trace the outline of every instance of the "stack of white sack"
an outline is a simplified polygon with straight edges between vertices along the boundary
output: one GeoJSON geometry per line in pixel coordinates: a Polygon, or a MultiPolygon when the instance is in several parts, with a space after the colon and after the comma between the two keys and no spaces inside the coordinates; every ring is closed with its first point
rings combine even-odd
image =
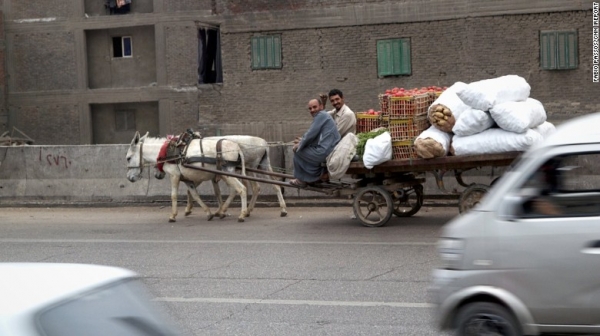
{"type": "Polygon", "coordinates": [[[468,136],[453,136],[452,143],[450,150],[452,154],[457,156],[464,155],[489,154],[516,151],[524,151],[533,145],[543,140],[543,136],[537,131],[530,129],[524,133],[520,133],[509,132],[499,128],[492,128],[477,134],[468,136]]]}
{"type": "Polygon", "coordinates": [[[555,130],[554,125],[546,121],[546,112],[541,102],[529,97],[531,88],[524,78],[514,75],[509,75],[492,79],[484,80],[461,86],[457,93],[463,102],[472,109],[467,112],[463,112],[453,128],[453,132],[457,135],[453,138],[450,152],[456,155],[487,154],[515,151],[524,151],[550,134],[555,130]],[[495,123],[501,128],[491,128],[495,123]]]}
{"type": "Polygon", "coordinates": [[[434,126],[431,126],[430,128],[422,132],[416,139],[414,143],[415,150],[418,156],[424,158],[430,158],[446,156],[448,153],[450,146],[452,135],[446,132],[440,130],[434,126]]]}
{"type": "Polygon", "coordinates": [[[484,131],[490,128],[494,125],[494,121],[490,113],[473,108],[469,108],[460,115],[451,131],[456,135],[463,136],[467,136],[476,134],[484,131]]]}
{"type": "Polygon", "coordinates": [[[516,75],[507,75],[495,78],[483,80],[471,83],[465,86],[461,86],[456,93],[465,104],[475,109],[483,111],[489,111],[495,105],[506,102],[523,101],[529,97],[531,88],[525,79],[516,75]]]}
{"type": "Polygon", "coordinates": [[[518,133],[524,133],[529,129],[537,127],[546,122],[547,116],[542,103],[535,99],[531,98],[527,98],[523,101],[506,102],[494,105],[491,109],[490,114],[499,127],[507,131],[518,133]]]}
{"type": "Polygon", "coordinates": [[[443,92],[430,106],[428,110],[428,119],[433,126],[444,132],[451,133],[457,119],[459,118],[463,111],[470,109],[457,95],[457,91],[463,90],[468,85],[462,82],[457,82],[443,92]]]}

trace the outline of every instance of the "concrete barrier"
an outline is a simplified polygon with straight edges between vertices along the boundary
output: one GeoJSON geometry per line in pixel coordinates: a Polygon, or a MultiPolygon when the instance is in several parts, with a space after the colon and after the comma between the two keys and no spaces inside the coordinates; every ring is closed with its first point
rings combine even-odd
{"type": "MultiPolygon", "coordinates": [[[[92,145],[88,146],[44,146],[0,147],[0,205],[60,203],[118,204],[132,202],[170,202],[170,179],[159,180],[154,178],[152,168],[144,170],[144,178],[136,183],[129,182],[126,177],[126,154],[128,145],[92,145]]],[[[283,167],[290,173],[293,169],[291,144],[271,144],[270,151],[272,166],[277,169],[283,167]]],[[[299,198],[322,199],[324,205],[333,199],[321,193],[310,192],[293,188],[283,188],[286,198],[299,198]]],[[[464,179],[469,182],[490,184],[493,179],[490,168],[467,172],[464,179]]],[[[429,196],[441,196],[432,175],[428,175],[424,193],[429,196]]],[[[198,189],[203,199],[214,202],[212,185],[204,182],[198,189]]],[[[276,200],[273,188],[263,184],[260,191],[261,199],[276,200]]],[[[444,179],[448,190],[463,190],[455,181],[451,174],[444,179]]],[[[180,200],[184,200],[186,189],[182,183],[179,189],[180,200]]],[[[228,195],[228,189],[224,182],[219,182],[224,195],[228,195]]]]}

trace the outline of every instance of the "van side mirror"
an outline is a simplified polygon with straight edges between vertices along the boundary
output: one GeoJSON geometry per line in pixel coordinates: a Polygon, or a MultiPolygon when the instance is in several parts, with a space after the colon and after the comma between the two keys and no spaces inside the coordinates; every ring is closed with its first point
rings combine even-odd
{"type": "Polygon", "coordinates": [[[508,221],[512,221],[520,217],[522,210],[522,206],[524,199],[522,196],[511,194],[504,197],[498,211],[498,217],[503,220],[508,221]]]}

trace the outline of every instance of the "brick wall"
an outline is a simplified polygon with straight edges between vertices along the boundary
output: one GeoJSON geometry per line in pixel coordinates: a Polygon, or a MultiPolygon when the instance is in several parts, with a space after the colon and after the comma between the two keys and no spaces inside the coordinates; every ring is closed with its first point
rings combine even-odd
{"type": "Polygon", "coordinates": [[[36,141],[35,144],[55,145],[66,144],[78,144],[80,140],[79,110],[77,105],[69,105],[51,104],[48,103],[35,106],[10,106],[16,116],[14,125],[36,141]]]}
{"type": "MultiPolygon", "coordinates": [[[[324,92],[334,87],[343,90],[347,103],[355,112],[378,106],[377,94],[391,87],[418,87],[432,85],[450,85],[457,81],[467,82],[509,74],[516,74],[526,78],[532,87],[531,96],[543,102],[551,118],[600,111],[600,102],[596,97],[599,88],[591,83],[591,13],[587,11],[573,12],[486,17],[428,22],[284,31],[272,31],[282,35],[283,69],[255,71],[250,70],[250,33],[223,34],[224,88],[226,117],[219,119],[222,128],[232,128],[231,124],[241,125],[261,120],[275,124],[282,121],[303,124],[310,119],[305,107],[307,101],[318,92],[324,92]],[[539,66],[539,31],[548,29],[579,29],[579,66],[577,70],[555,71],[541,70],[539,66]],[[381,38],[411,38],[412,58],[412,76],[377,78],[376,41],[381,38]]],[[[292,138],[290,134],[284,136],[286,141],[292,138]]]]}
{"type": "Polygon", "coordinates": [[[72,2],[61,0],[26,1],[16,1],[12,0],[10,3],[10,19],[14,20],[23,19],[53,18],[70,17],[74,12],[74,7],[72,2]]]}
{"type": "Polygon", "coordinates": [[[165,12],[190,11],[214,11],[216,4],[216,0],[164,0],[164,4],[163,7],[165,12]]]}
{"type": "MultiPolygon", "coordinates": [[[[7,83],[6,70],[5,65],[6,67],[6,47],[4,31],[4,18],[3,11],[0,10],[0,133],[4,133],[7,129],[8,125],[8,115],[6,105],[7,83]]],[[[1,7],[4,1],[0,0],[0,5],[1,7]]]]}
{"type": "Polygon", "coordinates": [[[183,26],[169,26],[165,27],[166,50],[167,52],[166,58],[167,80],[168,85],[196,85],[198,81],[198,30],[196,26],[192,24],[183,26]]]}
{"type": "Polygon", "coordinates": [[[256,0],[252,1],[242,0],[224,0],[218,1],[217,8],[219,13],[232,14],[267,11],[288,10],[296,10],[308,8],[313,8],[334,7],[368,3],[380,3],[391,2],[387,0],[304,0],[285,1],[279,0],[256,0]]]}
{"type": "Polygon", "coordinates": [[[198,128],[196,125],[198,121],[198,101],[190,99],[191,100],[176,100],[172,102],[170,128],[173,133],[180,133],[184,131],[189,128],[198,128]]]}
{"type": "Polygon", "coordinates": [[[77,84],[77,72],[74,36],[73,32],[52,32],[40,33],[25,33],[13,35],[12,55],[14,74],[12,91],[22,92],[54,90],[64,90],[75,89],[77,84]]]}

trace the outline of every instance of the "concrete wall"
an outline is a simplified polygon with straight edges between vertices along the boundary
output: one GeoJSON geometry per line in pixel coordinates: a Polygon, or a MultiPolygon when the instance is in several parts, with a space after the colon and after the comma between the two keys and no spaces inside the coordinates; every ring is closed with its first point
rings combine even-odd
{"type": "MultiPolygon", "coordinates": [[[[144,179],[134,183],[129,182],[126,177],[126,156],[128,145],[95,145],[93,146],[46,146],[0,147],[0,205],[23,204],[89,203],[118,204],[130,202],[150,202],[157,201],[170,202],[170,183],[168,178],[161,180],[154,179],[152,168],[144,168],[144,179]]],[[[271,144],[270,157],[273,169],[292,172],[292,147],[279,144],[271,144]]],[[[336,198],[315,192],[310,192],[293,188],[284,188],[284,196],[291,201],[298,198],[323,198],[321,204],[326,205],[329,200],[351,199],[346,197],[336,198]]],[[[497,170],[493,176],[490,169],[470,171],[464,178],[467,183],[475,182],[488,184],[502,172],[497,170]]],[[[274,190],[268,185],[262,183],[259,200],[271,202],[276,201],[274,190]]],[[[425,189],[426,196],[441,195],[432,176],[428,174],[425,189]]],[[[204,183],[198,189],[203,199],[214,200],[211,183],[204,183]]],[[[448,190],[464,190],[449,176],[444,179],[448,190]]],[[[180,199],[183,199],[186,191],[184,186],[180,184],[179,191],[180,199]]],[[[222,193],[226,196],[230,189],[220,181],[222,193]]]]}

